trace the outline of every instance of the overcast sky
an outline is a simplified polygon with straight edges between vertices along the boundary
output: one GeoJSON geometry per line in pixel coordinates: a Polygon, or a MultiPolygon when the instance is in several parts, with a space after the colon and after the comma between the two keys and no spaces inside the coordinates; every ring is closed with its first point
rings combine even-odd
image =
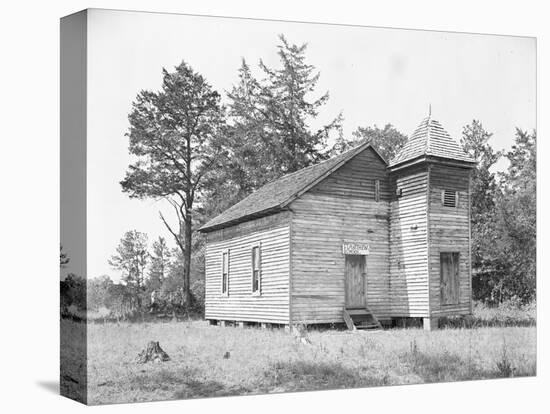
{"type": "Polygon", "coordinates": [[[313,24],[277,22],[100,10],[91,10],[88,23],[88,245],[88,278],[107,274],[117,281],[120,275],[106,263],[126,230],[134,229],[147,233],[151,244],[160,234],[174,244],[158,217],[159,208],[171,214],[160,202],[131,200],[122,192],[119,184],[131,159],[127,151],[128,114],[136,94],[143,89],[157,90],[161,85],[161,68],[171,70],[184,59],[222,94],[237,81],[237,70],[243,57],[256,69],[260,57],[270,66],[279,65],[276,53],[277,36],[282,33],[293,43],[308,43],[307,61],[318,69],[321,75],[317,88],[319,95],[328,89],[330,98],[313,127],[330,121],[342,111],[344,118],[344,132],[347,137],[359,126],[391,124],[409,136],[432,106],[432,114],[455,139],[459,139],[463,126],[475,119],[480,119],[487,130],[494,133],[492,145],[497,149],[508,149],[513,142],[515,127],[535,129],[536,78],[535,74],[536,44],[534,38],[527,38],[313,24]]]}

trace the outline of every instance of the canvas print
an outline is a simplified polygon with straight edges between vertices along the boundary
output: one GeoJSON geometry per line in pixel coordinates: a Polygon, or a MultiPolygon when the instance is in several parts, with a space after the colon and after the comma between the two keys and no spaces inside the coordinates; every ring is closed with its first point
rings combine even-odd
{"type": "Polygon", "coordinates": [[[536,38],[93,9],[61,18],[61,315],[61,394],[87,404],[102,404],[535,376],[536,364],[536,38]]]}

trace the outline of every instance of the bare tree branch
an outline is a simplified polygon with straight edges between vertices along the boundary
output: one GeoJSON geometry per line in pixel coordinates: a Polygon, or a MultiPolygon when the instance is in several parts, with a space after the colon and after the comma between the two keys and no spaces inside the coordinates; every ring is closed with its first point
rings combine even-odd
{"type": "Polygon", "coordinates": [[[185,252],[185,248],[183,244],[180,240],[179,236],[175,233],[167,222],[161,212],[159,210],[159,215],[162,221],[174,238],[176,242],[180,248],[182,252],[185,252]]]}

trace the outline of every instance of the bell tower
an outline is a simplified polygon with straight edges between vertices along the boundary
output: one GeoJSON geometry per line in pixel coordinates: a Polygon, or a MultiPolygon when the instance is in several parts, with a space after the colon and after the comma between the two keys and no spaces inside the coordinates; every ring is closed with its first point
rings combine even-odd
{"type": "Polygon", "coordinates": [[[440,123],[432,118],[430,104],[428,116],[423,120],[404,146],[388,165],[394,196],[390,204],[390,293],[393,314],[400,316],[423,318],[425,329],[436,329],[439,317],[451,315],[466,315],[471,313],[471,246],[470,223],[470,174],[476,163],[443,128],[440,123]]]}

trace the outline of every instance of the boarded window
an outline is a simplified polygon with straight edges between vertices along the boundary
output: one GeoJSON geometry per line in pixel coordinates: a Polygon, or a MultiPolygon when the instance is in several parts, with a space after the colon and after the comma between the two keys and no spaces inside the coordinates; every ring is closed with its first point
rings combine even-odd
{"type": "Polygon", "coordinates": [[[459,303],[459,252],[440,252],[440,265],[441,269],[440,278],[441,300],[441,305],[451,305],[459,303]]]}
{"type": "Polygon", "coordinates": [[[229,250],[224,250],[222,253],[222,280],[221,293],[224,295],[228,295],[229,275],[229,250]]]}
{"type": "Polygon", "coordinates": [[[378,180],[375,180],[375,201],[378,202],[380,201],[380,180],[376,179],[378,180]]]}
{"type": "Polygon", "coordinates": [[[260,244],[252,246],[252,251],[252,293],[256,295],[260,295],[261,283],[261,255],[260,244]]]}
{"type": "Polygon", "coordinates": [[[453,190],[449,190],[447,189],[442,191],[442,202],[443,206],[448,207],[456,207],[457,205],[457,192],[453,190]]]}

